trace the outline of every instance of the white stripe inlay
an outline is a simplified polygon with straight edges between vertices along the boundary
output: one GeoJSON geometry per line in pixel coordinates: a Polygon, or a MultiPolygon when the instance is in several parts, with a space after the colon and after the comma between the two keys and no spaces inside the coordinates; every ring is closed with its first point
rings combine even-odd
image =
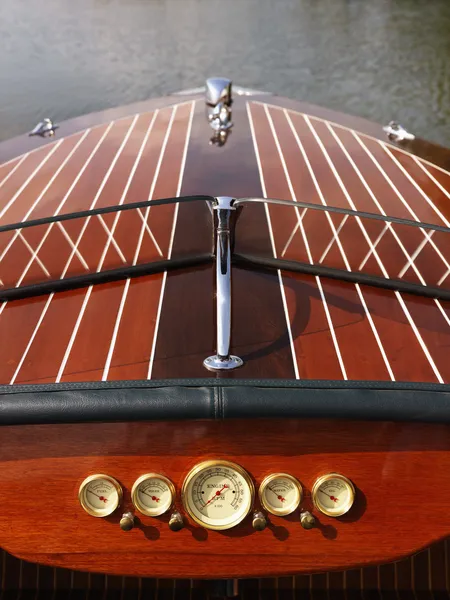
{"type": "MultiPolygon", "coordinates": [[[[141,146],[137,155],[126,184],[118,204],[120,207],[124,202],[140,162],[144,151],[153,128],[154,123],[159,112],[157,109],[154,113],[143,140],[141,146]]],[[[112,238],[115,232],[121,213],[116,213],[114,221],[104,250],[99,264],[103,264],[112,238]]],[[[143,219],[140,209],[138,209],[138,212],[142,219],[143,219]]]]}
{"type": "Polygon", "coordinates": [[[48,278],[50,278],[50,274],[46,268],[43,263],[37,255],[37,254],[33,249],[22,233],[19,233],[19,238],[23,243],[27,249],[30,253],[32,257],[31,261],[36,260],[36,261],[44,273],[48,278]]]}
{"type": "MultiPolygon", "coordinates": [[[[412,156],[412,157],[416,163],[426,174],[441,191],[450,199],[450,191],[443,187],[441,183],[435,178],[429,170],[429,169],[425,167],[421,160],[416,157],[417,156],[412,156]]],[[[446,174],[449,175],[449,173],[446,174]]]]}
{"type": "Polygon", "coordinates": [[[319,260],[319,263],[323,263],[330,250],[334,243],[335,242],[337,242],[337,238],[339,238],[339,235],[342,229],[347,221],[349,217],[349,215],[345,215],[340,224],[338,228],[333,235],[327,247],[323,253],[319,260]]]}
{"type": "MultiPolygon", "coordinates": [[[[310,114],[312,115],[306,115],[311,119],[330,125],[349,132],[353,132],[355,130],[336,122],[328,120],[318,116],[310,114]]],[[[450,172],[443,168],[425,159],[421,158],[419,160],[425,164],[437,169],[445,174],[445,175],[450,176],[450,172]]],[[[264,105],[277,110],[287,110],[282,106],[278,105],[255,100],[252,100],[254,104],[264,105]]],[[[392,146],[396,150],[409,157],[414,157],[411,153],[397,146],[392,146]]],[[[365,138],[379,143],[380,139],[365,133],[360,133],[365,138]]],[[[306,113],[298,111],[289,108],[289,112],[304,117],[306,113]]],[[[383,142],[388,146],[387,142],[383,142]]]]}
{"type": "MultiPolygon", "coordinates": [[[[391,380],[395,381],[395,377],[389,362],[384,348],[372,317],[366,303],[359,284],[355,284],[356,291],[364,310],[384,363],[391,380]]],[[[349,204],[352,209],[357,210],[347,190],[334,165],[320,138],[315,130],[309,121],[306,116],[305,119],[329,165],[349,204]]],[[[359,217],[356,220],[368,244],[372,247],[372,243],[359,217]]],[[[378,257],[378,262],[386,277],[387,275],[386,271],[382,262],[375,250],[374,254],[378,257]]],[[[342,245],[339,245],[341,252],[345,264],[348,265],[348,261],[342,245]]],[[[289,117],[290,126],[295,130],[295,136],[298,141],[299,137],[293,125],[292,121],[289,117]]],[[[344,223],[343,221],[338,231],[335,231],[335,236],[339,237],[338,234],[344,223]]],[[[323,193],[320,193],[321,198],[324,198],[323,193]]],[[[315,177],[318,186],[318,181],[315,177]]],[[[286,117],[287,115],[285,110],[286,117]]]]}
{"type": "MultiPolygon", "coordinates": [[[[163,300],[167,278],[167,271],[165,271],[163,277],[159,302],[152,345],[151,355],[150,355],[147,379],[151,379],[155,353],[163,300]]],[[[181,190],[184,175],[187,153],[189,144],[196,101],[192,101],[191,109],[186,136],[177,186],[176,197],[179,197],[181,190]]],[[[171,258],[175,233],[178,218],[179,206],[178,202],[175,206],[173,224],[169,244],[168,255],[168,259],[171,258]]]]}
{"type": "MultiPolygon", "coordinates": [[[[108,353],[103,372],[102,378],[103,382],[107,380],[114,351],[117,340],[118,333],[128,293],[131,279],[127,279],[124,288],[121,301],[118,312],[108,353]]],[[[123,203],[136,171],[154,124],[156,118],[159,111],[156,110],[150,123],[138,154],[132,169],[120,201],[119,204],[123,203]]],[[[119,213],[116,218],[110,232],[114,233],[118,220],[119,213]]],[[[106,255],[107,246],[106,246],[100,263],[101,265],[106,255]]],[[[141,210],[138,210],[139,214],[142,216],[141,210]]],[[[134,257],[137,261],[138,254],[134,257]]],[[[137,264],[134,260],[132,264],[137,264]]]]}
{"type": "MultiPolygon", "coordinates": [[[[152,200],[162,163],[174,120],[177,110],[176,106],[172,111],[168,126],[161,150],[149,193],[148,200],[152,200]]],[[[140,233],[133,262],[134,266],[137,263],[142,244],[145,231],[145,223],[147,223],[151,207],[147,207],[144,215],[143,224],[140,233]]]]}
{"type": "Polygon", "coordinates": [[[61,364],[57,375],[54,383],[59,383],[62,377],[73,346],[83,317],[90,297],[92,292],[93,286],[90,286],[87,291],[83,301],[83,303],[76,322],[73,330],[61,364]]]}
{"type": "MultiPolygon", "coordinates": [[[[306,115],[305,120],[309,128],[313,134],[318,144],[344,195],[351,209],[356,211],[356,207],[348,191],[341,178],[322,141],[306,115]]],[[[380,268],[387,278],[387,272],[380,258],[373,245],[373,243],[365,227],[362,222],[360,217],[356,217],[356,221],[369,247],[372,251],[380,268]]]]}
{"type": "Polygon", "coordinates": [[[0,188],[4,185],[15,172],[20,166],[28,156],[28,154],[24,154],[21,158],[10,172],[4,177],[0,183],[0,188]]]}
{"type": "MultiPolygon", "coordinates": [[[[127,143],[137,121],[139,115],[135,115],[129,128],[106,173],[94,198],[88,210],[94,209],[101,194],[112,172],[113,171],[120,156],[127,143]]],[[[92,217],[87,217],[75,244],[75,248],[79,248],[78,247],[89,223],[92,217]]],[[[75,253],[73,249],[71,254],[64,270],[61,276],[61,280],[64,278],[70,266],[71,261],[75,253]]],[[[110,229],[105,225],[108,230],[110,229]]]]}
{"type": "MultiPolygon", "coordinates": [[[[90,297],[93,289],[92,284],[87,291],[79,314],[65,353],[56,378],[55,382],[59,383],[63,375],[83,317],[90,297]]],[[[122,152],[137,121],[138,115],[135,115],[131,124],[107,172],[104,177],[90,208],[94,208],[97,201],[122,152]]],[[[74,254],[73,251],[67,262],[61,278],[63,279],[69,267],[74,254]]],[[[90,219],[90,217],[88,217],[84,226],[78,237],[76,245],[78,245],[90,219]]]]}
{"type": "MultiPolygon", "coordinates": [[[[417,328],[414,323],[412,328],[425,355],[428,360],[433,371],[441,383],[443,382],[442,378],[417,328]]],[[[385,214],[382,208],[356,165],[347,152],[344,153],[346,155],[362,182],[368,190],[377,207],[378,207],[381,214],[385,214]]],[[[407,318],[409,323],[413,322],[412,318],[402,298],[402,301],[399,300],[401,307],[407,318]]],[[[422,284],[425,285],[425,282],[421,274],[418,270],[413,261],[411,261],[412,266],[419,278],[422,284]]],[[[435,300],[437,306],[449,324],[450,324],[450,321],[444,312],[439,301],[435,300]]],[[[393,234],[408,259],[410,258],[400,241],[396,235],[394,230],[392,229],[393,234]]],[[[401,297],[399,293],[395,291],[397,298],[401,297]]]]}
{"type": "Polygon", "coordinates": [[[59,148],[63,142],[61,139],[44,158],[34,170],[20,187],[9,201],[5,206],[0,212],[0,220],[4,215],[14,203],[28,185],[39,171],[46,163],[55,152],[59,148]]]}
{"type": "MultiPolygon", "coordinates": [[[[295,347],[293,339],[292,331],[285,293],[283,279],[280,270],[277,270],[283,307],[285,314],[287,328],[290,344],[294,371],[296,379],[300,379],[300,375],[299,370],[295,347]]],[[[246,103],[247,111],[254,149],[258,167],[261,186],[264,197],[267,197],[267,193],[257,140],[255,133],[254,124],[249,103],[246,103]]],[[[265,209],[273,255],[275,259],[277,255],[272,226],[269,209],[267,204],[265,204],[265,209]]],[[[301,221],[299,217],[299,225],[302,226],[301,221]]],[[[296,209],[298,218],[298,210],[296,209]]]]}
{"type": "MultiPolygon", "coordinates": [[[[420,222],[420,220],[409,204],[377,160],[370,150],[369,150],[360,137],[356,132],[352,132],[355,138],[377,168],[391,188],[404,206],[411,215],[415,221],[420,222]]],[[[450,265],[432,239],[428,232],[423,229],[419,229],[441,259],[447,268],[450,270],[450,265]]]]}
{"type": "MultiPolygon", "coordinates": [[[[383,208],[376,197],[351,156],[345,146],[337,135],[333,128],[327,122],[327,126],[329,130],[352,166],[356,174],[379,211],[382,215],[387,216],[383,208]]],[[[391,223],[387,223],[369,250],[367,254],[357,269],[361,271],[372,254],[375,254],[375,250],[388,229],[390,231],[408,261],[410,257],[408,253],[393,227],[391,223]]],[[[384,277],[390,278],[380,258],[377,262],[382,270],[384,277]]],[[[415,270],[415,265],[412,266],[415,270]]]]}
{"type": "Polygon", "coordinates": [[[124,288],[116,320],[108,353],[106,360],[102,377],[102,382],[107,380],[112,358],[115,346],[117,339],[119,328],[128,293],[131,280],[127,278],[124,288]]]}
{"type": "MultiPolygon", "coordinates": [[[[60,203],[53,216],[57,216],[64,205],[67,199],[76,185],[81,176],[93,157],[103,141],[112,126],[113,122],[111,122],[101,138],[83,166],[76,178],[74,180],[72,184],[60,203]]],[[[52,223],[48,228],[41,241],[36,249],[38,253],[47,238],[54,224],[52,223]]],[[[17,231],[0,257],[0,263],[16,238],[20,234],[17,231]]],[[[28,265],[21,278],[25,277],[27,272],[31,265],[32,260],[28,265]]],[[[23,219],[23,220],[27,220],[31,213],[31,208],[23,219]]]]}
{"type": "MultiPolygon", "coordinates": [[[[372,317],[365,301],[365,299],[359,284],[354,284],[364,310],[385,366],[392,381],[395,381],[395,377],[386,353],[372,317]]],[[[316,131],[307,117],[304,117],[306,121],[325,157],[349,205],[352,210],[357,210],[356,206],[353,201],[332,160],[316,131]]],[[[371,248],[376,259],[382,271],[384,276],[388,278],[388,274],[384,265],[373,246],[372,242],[361,219],[357,216],[356,220],[366,240],[371,248]]],[[[344,253],[343,258],[346,257],[344,253]]]]}
{"type": "MultiPolygon", "coordinates": [[[[408,320],[425,355],[435,375],[440,383],[445,383],[430,353],[411,316],[399,292],[395,292],[395,293],[408,320]]],[[[357,134],[353,131],[353,135],[371,158],[374,163],[383,175],[397,195],[403,202],[407,204],[406,202],[377,161],[359,138],[357,134]]],[[[426,285],[423,277],[415,265],[414,261],[410,261],[410,263],[423,285],[426,285]]],[[[434,302],[443,315],[444,314],[440,301],[435,299],[434,302]]],[[[410,207],[409,210],[416,221],[420,221],[410,207]]],[[[429,242],[431,237],[421,230],[426,237],[429,242]]],[[[440,255],[440,252],[436,247],[435,249],[440,255]]],[[[434,246],[432,239],[430,243],[434,246]]],[[[448,324],[450,322],[446,319],[448,324]]]]}
{"type": "Polygon", "coordinates": [[[450,227],[450,223],[429,197],[419,185],[411,175],[397,159],[389,148],[384,143],[380,141],[379,144],[391,159],[402,172],[408,179],[421,195],[427,203],[442,221],[446,227],[450,227]]]}
{"type": "Polygon", "coordinates": [[[13,385],[18,375],[27,356],[33,342],[44,319],[54,295],[55,294],[50,294],[33,332],[24,352],[19,362],[12,378],[9,385],[13,385]]]}
{"type": "MultiPolygon", "coordinates": [[[[58,176],[72,157],[73,155],[89,133],[90,129],[87,129],[83,135],[66,158],[53,175],[38,197],[32,205],[28,210],[22,220],[22,222],[27,220],[39,203],[53,183],[58,176]]],[[[15,240],[18,236],[22,230],[17,230],[5,249],[0,256],[0,262],[1,262],[15,240]]],[[[25,157],[28,155],[24,155],[25,157]]]]}

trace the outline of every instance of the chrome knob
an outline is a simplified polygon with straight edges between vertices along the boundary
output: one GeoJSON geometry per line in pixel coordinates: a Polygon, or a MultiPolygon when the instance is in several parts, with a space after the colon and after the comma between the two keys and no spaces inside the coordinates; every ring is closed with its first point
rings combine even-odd
{"type": "Polygon", "coordinates": [[[253,527],[256,531],[262,531],[266,528],[268,523],[267,519],[264,514],[260,511],[257,511],[253,513],[252,525],[253,527]]]}
{"type": "Polygon", "coordinates": [[[174,511],[170,517],[169,522],[169,528],[173,531],[177,531],[181,530],[184,526],[184,520],[181,514],[177,511],[174,511]]]}
{"type": "Polygon", "coordinates": [[[120,521],[120,526],[123,531],[131,531],[134,527],[134,515],[130,512],[126,512],[128,513],[124,513],[120,521]]]}
{"type": "Polygon", "coordinates": [[[314,528],[316,523],[315,517],[308,511],[302,511],[300,515],[300,522],[302,527],[307,530],[314,528]]]}

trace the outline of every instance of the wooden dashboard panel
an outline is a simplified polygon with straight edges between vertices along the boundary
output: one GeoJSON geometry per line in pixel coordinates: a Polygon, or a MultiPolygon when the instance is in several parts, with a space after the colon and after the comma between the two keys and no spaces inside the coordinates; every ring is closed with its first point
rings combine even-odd
{"type": "Polygon", "coordinates": [[[0,497],[3,513],[0,523],[0,546],[18,557],[45,564],[114,574],[162,577],[237,577],[290,574],[342,569],[394,560],[412,553],[450,534],[448,499],[450,495],[450,426],[403,423],[314,420],[261,420],[237,420],[55,425],[2,427],[0,450],[0,497]],[[349,477],[357,488],[355,505],[347,515],[339,519],[316,515],[319,527],[308,531],[300,526],[298,510],[288,517],[271,517],[269,527],[260,533],[252,529],[250,517],[234,529],[226,531],[207,531],[185,517],[187,527],[176,533],[168,528],[168,514],[158,518],[139,516],[139,524],[130,532],[123,532],[119,526],[120,515],[133,508],[130,496],[131,486],[141,474],[151,471],[162,473],[174,482],[177,492],[176,508],[184,514],[180,499],[180,490],[185,475],[197,462],[211,458],[224,458],[238,463],[248,470],[257,486],[267,474],[276,471],[290,472],[301,481],[305,492],[302,508],[312,510],[310,491],[316,478],[327,472],[339,472],[349,477]],[[121,508],[106,519],[93,518],[83,512],[78,501],[78,487],[85,477],[96,472],[109,474],[119,480],[124,489],[124,500],[121,508]]]}

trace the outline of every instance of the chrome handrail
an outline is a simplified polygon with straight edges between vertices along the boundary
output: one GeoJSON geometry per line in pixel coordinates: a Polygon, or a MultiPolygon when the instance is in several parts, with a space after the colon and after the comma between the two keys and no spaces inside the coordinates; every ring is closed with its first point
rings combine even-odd
{"type": "Polygon", "coordinates": [[[381,214],[359,211],[327,205],[307,203],[299,201],[291,201],[268,198],[249,197],[236,199],[232,205],[236,208],[246,203],[253,203],[270,204],[286,206],[293,208],[301,208],[330,213],[334,213],[381,221],[388,223],[394,223],[434,231],[438,231],[446,233],[450,233],[450,228],[445,226],[419,221],[415,221],[399,217],[394,217],[381,214]]]}

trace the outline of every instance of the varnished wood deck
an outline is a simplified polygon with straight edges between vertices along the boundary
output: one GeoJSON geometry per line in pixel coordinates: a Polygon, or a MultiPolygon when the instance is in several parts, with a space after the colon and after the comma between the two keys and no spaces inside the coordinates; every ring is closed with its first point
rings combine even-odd
{"type": "MultiPolygon", "coordinates": [[[[0,224],[149,199],[191,194],[265,196],[340,207],[450,226],[450,174],[441,168],[372,137],[327,120],[265,102],[237,98],[234,109],[235,129],[222,150],[207,145],[209,133],[201,101],[192,100],[86,129],[0,165],[0,224]]],[[[246,365],[230,376],[241,378],[262,377],[450,381],[450,367],[443,350],[450,342],[450,304],[311,276],[283,273],[271,275],[233,269],[233,350],[244,357],[246,365]]],[[[5,383],[209,376],[201,361],[215,350],[213,271],[208,267],[187,272],[157,275],[27,300],[4,303],[0,306],[0,380],[5,383]]],[[[211,241],[211,214],[205,203],[156,207],[144,214],[133,211],[0,234],[0,279],[4,288],[196,252],[209,252],[211,241]]],[[[252,205],[244,208],[237,227],[236,251],[310,262],[443,287],[450,285],[450,234],[317,212],[252,205]]]]}
{"type": "MultiPolygon", "coordinates": [[[[450,174],[443,169],[376,139],[320,117],[259,101],[237,98],[234,107],[235,128],[224,149],[208,147],[209,132],[201,100],[184,102],[108,122],[74,134],[0,165],[0,224],[135,201],[188,194],[266,196],[355,209],[450,226],[450,174]]],[[[233,269],[233,350],[247,361],[232,377],[367,379],[449,382],[450,304],[321,278],[283,273],[272,275],[233,269]]],[[[157,275],[0,305],[0,382],[15,383],[186,377],[209,377],[201,362],[215,350],[213,268],[157,275]]],[[[0,238],[0,278],[4,287],[131,263],[210,250],[212,217],[206,205],[156,207],[141,217],[133,212],[67,224],[4,234],[0,238]]],[[[427,237],[419,230],[380,226],[309,211],[305,214],[280,207],[247,206],[239,219],[236,251],[326,264],[429,284],[450,285],[450,243],[446,234],[436,233],[427,237]]],[[[410,559],[397,564],[339,573],[244,582],[242,598],[352,597],[426,598],[449,596],[448,542],[442,542],[410,559]]],[[[81,591],[84,597],[120,595],[124,585],[139,598],[148,589],[150,597],[206,597],[197,584],[130,580],[78,573],[26,564],[2,553],[1,589],[46,594],[64,590],[81,591]]]]}

